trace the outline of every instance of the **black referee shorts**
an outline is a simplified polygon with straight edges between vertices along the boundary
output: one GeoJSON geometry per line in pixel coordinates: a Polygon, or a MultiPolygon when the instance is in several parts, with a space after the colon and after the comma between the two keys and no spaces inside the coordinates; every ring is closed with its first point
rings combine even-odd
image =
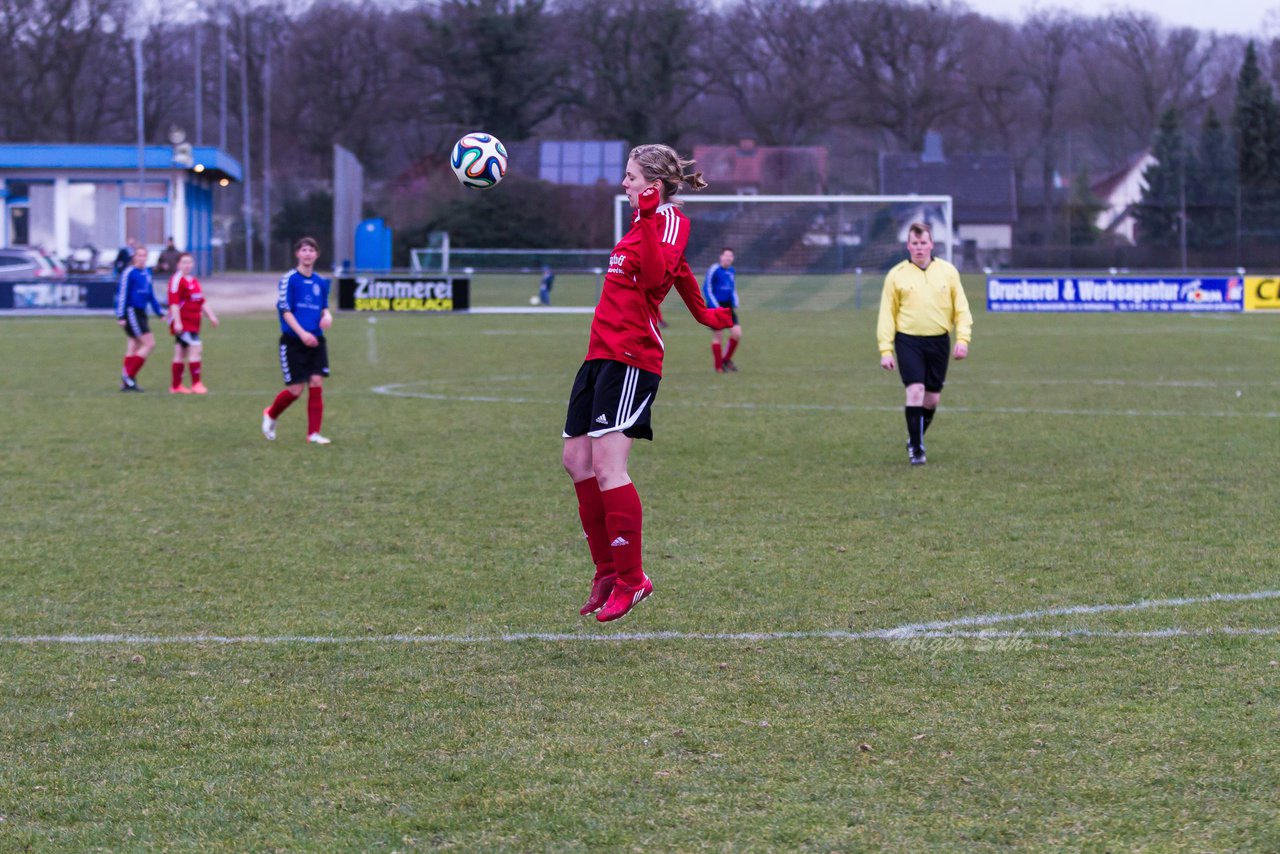
{"type": "Polygon", "coordinates": [[[899,370],[904,386],[923,384],[927,392],[941,392],[945,381],[950,355],[950,339],[948,334],[933,336],[917,336],[899,332],[895,336],[895,349],[899,370]]]}

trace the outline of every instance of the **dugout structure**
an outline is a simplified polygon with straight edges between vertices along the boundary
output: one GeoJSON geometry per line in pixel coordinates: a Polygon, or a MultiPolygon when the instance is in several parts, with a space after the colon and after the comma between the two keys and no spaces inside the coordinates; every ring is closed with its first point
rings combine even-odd
{"type": "MultiPolygon", "coordinates": [[[[692,192],[679,195],[694,226],[686,255],[694,267],[714,261],[725,245],[734,248],[736,268],[756,273],[801,274],[838,274],[850,271],[885,271],[906,257],[905,246],[909,224],[919,220],[931,226],[937,256],[953,262],[954,230],[953,199],[947,195],[719,195],[692,192]]],[[[614,197],[615,240],[620,239],[631,220],[631,210],[625,194],[614,197]]]]}

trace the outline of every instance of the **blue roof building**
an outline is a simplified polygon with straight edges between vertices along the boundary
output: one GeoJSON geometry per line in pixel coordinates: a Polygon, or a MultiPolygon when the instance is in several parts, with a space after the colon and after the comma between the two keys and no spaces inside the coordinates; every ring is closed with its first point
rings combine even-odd
{"type": "Polygon", "coordinates": [[[111,254],[130,238],[155,250],[162,247],[170,236],[178,247],[194,254],[197,272],[207,274],[212,266],[214,192],[243,177],[240,163],[217,147],[181,145],[144,147],[141,180],[137,145],[27,144],[0,144],[0,246],[39,246],[61,258],[86,245],[111,254]]]}

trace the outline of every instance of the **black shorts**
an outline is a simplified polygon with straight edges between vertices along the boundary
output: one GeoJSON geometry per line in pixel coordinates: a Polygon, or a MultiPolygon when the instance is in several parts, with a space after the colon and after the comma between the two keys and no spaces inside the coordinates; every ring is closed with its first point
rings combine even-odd
{"type": "Polygon", "coordinates": [[[289,385],[306,382],[313,376],[328,376],[330,372],[328,360],[326,339],[322,336],[317,336],[319,344],[315,347],[308,347],[295,336],[282,334],[279,343],[279,359],[285,385],[289,385]]]}
{"type": "Polygon", "coordinates": [[[916,336],[898,332],[895,336],[895,348],[899,370],[904,385],[923,384],[927,392],[941,392],[944,386],[950,354],[950,339],[948,334],[933,336],[916,336]]]}
{"type": "Polygon", "coordinates": [[[732,307],[730,308],[732,319],[733,325],[739,325],[740,323],[737,308],[732,307]]]}
{"type": "Polygon", "coordinates": [[[630,438],[653,440],[650,418],[660,379],[660,375],[612,360],[596,359],[585,361],[576,375],[568,404],[563,437],[570,438],[585,435],[597,438],[611,432],[621,432],[630,438]]]}
{"type": "Polygon", "coordinates": [[[126,307],[124,331],[127,337],[136,338],[150,332],[147,312],[145,308],[130,307],[126,307]]]}
{"type": "Polygon", "coordinates": [[[201,340],[198,333],[185,330],[181,333],[173,335],[176,345],[185,348],[189,346],[201,344],[201,340]]]}

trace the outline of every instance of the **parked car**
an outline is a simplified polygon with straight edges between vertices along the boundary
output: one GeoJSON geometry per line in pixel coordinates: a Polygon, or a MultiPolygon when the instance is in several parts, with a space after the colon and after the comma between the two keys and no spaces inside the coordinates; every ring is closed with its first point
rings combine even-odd
{"type": "Polygon", "coordinates": [[[62,264],[39,249],[27,247],[0,248],[0,281],[58,281],[66,278],[66,271],[62,264]]]}

